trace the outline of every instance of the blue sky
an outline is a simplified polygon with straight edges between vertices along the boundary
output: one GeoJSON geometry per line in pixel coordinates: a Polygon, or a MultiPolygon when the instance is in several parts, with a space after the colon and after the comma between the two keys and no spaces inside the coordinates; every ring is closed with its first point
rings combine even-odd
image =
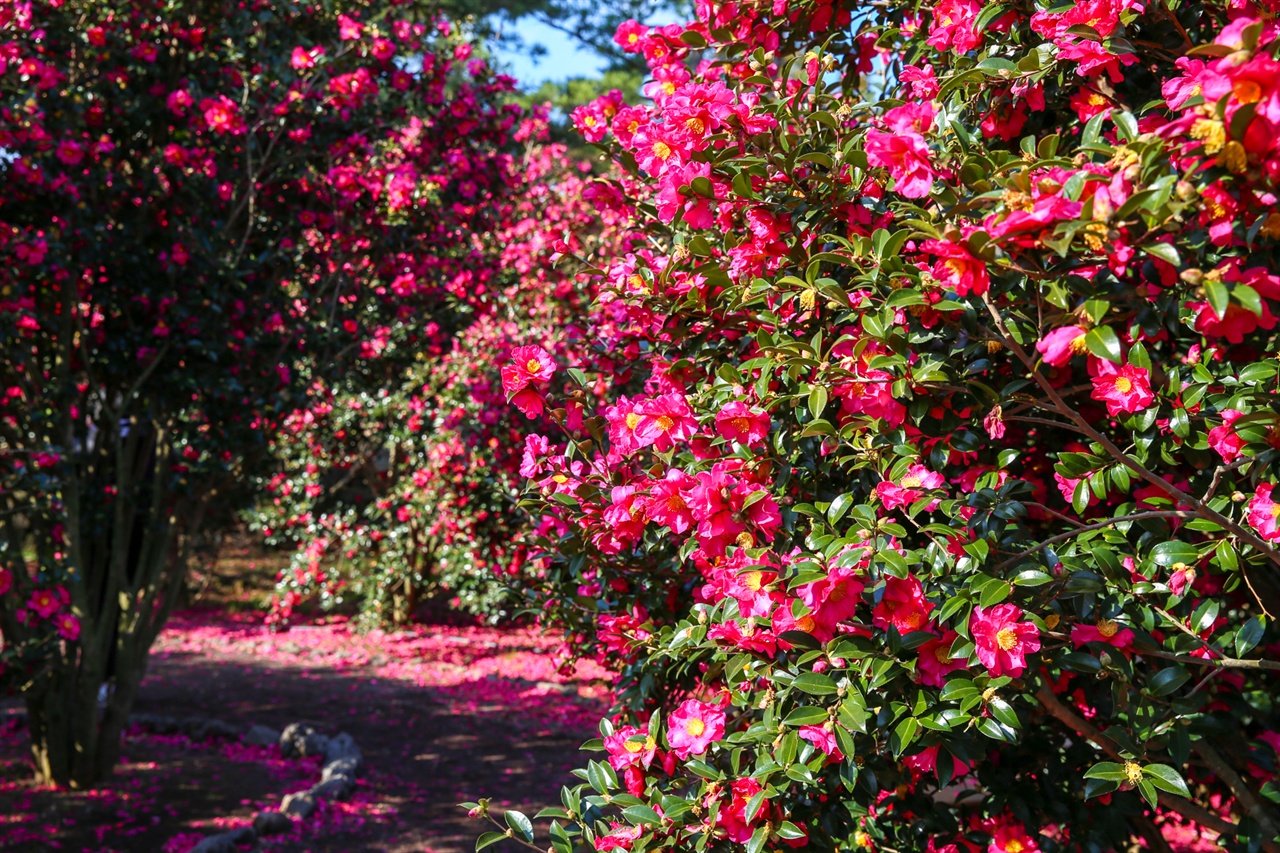
{"type": "Polygon", "coordinates": [[[525,55],[496,48],[493,53],[508,67],[510,73],[526,86],[533,87],[550,80],[559,82],[572,77],[594,76],[602,72],[605,66],[604,60],[592,51],[580,48],[577,43],[558,31],[527,17],[510,26],[529,44],[538,43],[547,48],[548,53],[536,62],[525,55]]]}

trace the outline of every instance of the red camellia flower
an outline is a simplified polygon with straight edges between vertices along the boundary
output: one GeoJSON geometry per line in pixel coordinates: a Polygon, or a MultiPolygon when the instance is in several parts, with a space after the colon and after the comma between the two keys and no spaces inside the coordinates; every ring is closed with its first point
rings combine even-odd
{"type": "Polygon", "coordinates": [[[1015,604],[1007,603],[987,608],[977,607],[970,616],[970,630],[980,662],[995,676],[1007,674],[1014,677],[1020,676],[1026,667],[1025,655],[1040,650],[1039,629],[1032,623],[1018,621],[1023,613],[1015,604]]]}
{"type": "Polygon", "coordinates": [[[976,295],[980,296],[986,293],[989,287],[989,279],[985,262],[975,257],[963,246],[949,241],[929,240],[922,245],[922,250],[938,257],[931,270],[932,275],[942,284],[951,288],[960,296],[976,295]]]}
{"type": "Polygon", "coordinates": [[[668,716],[668,727],[667,740],[674,754],[681,760],[686,760],[692,755],[700,755],[706,752],[711,743],[723,738],[726,717],[723,711],[713,705],[690,698],[679,706],[668,716]]]}
{"type": "Polygon", "coordinates": [[[891,626],[901,634],[925,629],[934,605],[925,598],[920,581],[913,574],[905,578],[886,577],[884,592],[879,602],[874,608],[872,623],[878,627],[886,630],[891,626]]]}
{"type": "Polygon", "coordinates": [[[555,362],[549,353],[540,346],[525,346],[516,348],[512,351],[511,362],[502,367],[501,373],[504,391],[510,397],[537,381],[548,381],[555,373],[555,362]]]}
{"type": "Polygon", "coordinates": [[[1248,516],[1250,522],[1263,538],[1269,541],[1280,540],[1280,503],[1273,500],[1272,495],[1274,484],[1263,484],[1258,486],[1248,506],[1248,516]]]}
{"type": "Polygon", "coordinates": [[[923,198],[929,194],[937,174],[932,165],[930,151],[923,136],[915,132],[900,133],[871,130],[867,133],[865,146],[868,162],[871,166],[885,168],[895,180],[896,191],[906,198],[923,198]]]}
{"type": "Polygon", "coordinates": [[[678,393],[672,393],[638,403],[636,411],[640,418],[634,434],[641,447],[652,445],[659,453],[672,449],[676,441],[686,441],[697,431],[697,421],[684,396],[678,393]]]}
{"type": "Polygon", "coordinates": [[[921,683],[927,686],[940,687],[945,683],[945,675],[952,671],[965,668],[968,662],[963,658],[952,658],[950,650],[958,635],[956,631],[949,631],[941,637],[922,644],[917,651],[919,656],[917,668],[921,683]]]}
{"type": "Polygon", "coordinates": [[[511,401],[527,418],[532,419],[539,417],[545,409],[545,400],[539,392],[532,388],[524,388],[512,395],[511,401]]]}
{"type": "Polygon", "coordinates": [[[1093,379],[1094,389],[1092,395],[1093,399],[1106,402],[1108,414],[1114,417],[1121,413],[1133,413],[1147,408],[1155,399],[1150,384],[1148,371],[1128,364],[1118,366],[1108,361],[1102,361],[1099,365],[1097,374],[1093,379]]]}

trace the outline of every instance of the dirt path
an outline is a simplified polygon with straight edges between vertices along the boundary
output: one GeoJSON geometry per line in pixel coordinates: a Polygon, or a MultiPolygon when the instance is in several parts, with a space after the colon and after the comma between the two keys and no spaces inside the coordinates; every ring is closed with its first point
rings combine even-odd
{"type": "MultiPolygon", "coordinates": [[[[557,801],[559,788],[579,760],[578,745],[592,735],[590,722],[600,711],[599,690],[585,677],[566,678],[555,674],[548,642],[531,632],[427,625],[408,635],[356,635],[340,623],[308,627],[279,635],[267,635],[248,617],[195,614],[177,618],[158,643],[135,710],[170,716],[203,716],[246,725],[256,723],[278,728],[302,719],[327,732],[347,731],[356,738],[371,769],[359,796],[363,811],[331,828],[331,834],[276,841],[268,850],[470,852],[481,827],[455,805],[485,795],[530,814],[557,801]]],[[[112,787],[137,786],[138,767],[167,769],[169,784],[154,785],[146,806],[155,816],[130,823],[82,809],[67,816],[47,800],[67,796],[18,786],[12,748],[8,752],[8,789],[0,788],[0,827],[22,819],[65,822],[66,831],[46,832],[46,840],[69,850],[160,850],[175,834],[216,829],[208,820],[221,812],[242,823],[273,798],[298,788],[297,778],[269,779],[265,768],[241,762],[230,768],[214,754],[203,758],[142,736],[129,743],[130,762],[112,787]]]]}

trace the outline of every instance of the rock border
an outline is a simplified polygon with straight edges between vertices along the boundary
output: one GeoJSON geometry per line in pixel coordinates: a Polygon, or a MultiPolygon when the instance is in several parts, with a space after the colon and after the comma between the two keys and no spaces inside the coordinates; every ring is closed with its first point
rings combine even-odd
{"type": "Polygon", "coordinates": [[[306,723],[291,723],[282,732],[260,724],[244,728],[206,717],[175,718],[158,715],[140,714],[129,717],[129,724],[159,734],[181,733],[195,740],[238,738],[242,743],[260,746],[277,746],[284,758],[319,756],[323,759],[320,780],[309,788],[285,795],[278,810],[262,810],[254,817],[252,825],[207,836],[192,849],[189,853],[236,853],[239,845],[255,843],[259,838],[289,832],[296,821],[308,819],[316,810],[320,800],[345,800],[353,793],[365,767],[362,753],[353,737],[344,731],[328,737],[306,723]]]}

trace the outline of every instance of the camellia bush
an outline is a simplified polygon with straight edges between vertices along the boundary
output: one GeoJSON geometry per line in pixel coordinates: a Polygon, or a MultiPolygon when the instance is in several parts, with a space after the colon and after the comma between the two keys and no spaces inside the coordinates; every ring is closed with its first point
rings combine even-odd
{"type": "MultiPolygon", "coordinates": [[[[639,243],[632,253],[597,259],[604,278],[593,334],[604,354],[633,348],[632,376],[610,374],[612,397],[580,423],[528,440],[529,505],[557,520],[539,546],[556,560],[527,594],[578,655],[599,657],[617,667],[617,706],[562,806],[544,811],[553,851],[931,851],[1280,850],[1280,641],[1273,618],[1280,610],[1280,374],[1275,313],[1280,310],[1280,36],[1270,3],[1097,0],[1070,4],[800,0],[773,4],[699,2],[696,22],[657,29],[625,24],[617,41],[649,60],[648,104],[614,111],[603,101],[575,113],[578,129],[613,154],[639,243]]],[[[508,811],[478,847],[512,838],[542,850],[529,817],[508,811]]],[[[549,380],[516,358],[527,388],[543,394],[549,380]]]]}
{"type": "MultiPolygon", "coordinates": [[[[250,514],[250,523],[273,544],[293,548],[290,566],[281,573],[270,622],[285,627],[302,604],[314,601],[324,608],[354,606],[367,626],[405,623],[428,598],[493,622],[510,617],[519,601],[506,594],[517,578],[538,572],[541,562],[530,559],[527,535],[540,520],[516,508],[525,482],[521,469],[526,435],[555,428],[549,412],[531,395],[520,409],[506,405],[503,369],[517,352],[536,352],[548,371],[579,366],[589,350],[583,322],[598,287],[588,272],[555,269],[552,261],[566,253],[596,252],[628,221],[621,210],[595,205],[604,187],[587,182],[589,165],[569,159],[564,145],[548,144],[545,114],[526,115],[514,135],[527,149],[506,162],[508,191],[488,203],[494,229],[473,234],[460,321],[468,325],[430,349],[408,337],[393,344],[377,364],[399,371],[379,378],[343,378],[311,388],[305,404],[290,414],[272,445],[279,469],[263,479],[264,498],[250,514]]],[[[433,318],[409,315],[403,323],[422,339],[433,318]]]]}
{"type": "Polygon", "coordinates": [[[0,246],[0,341],[0,687],[20,690],[27,700],[38,775],[45,781],[87,787],[109,773],[151,644],[182,590],[187,558],[212,509],[223,511],[264,459],[270,438],[318,381],[374,382],[387,374],[380,357],[405,341],[423,350],[456,331],[469,280],[470,235],[495,227],[491,200],[508,192],[519,111],[507,103],[511,82],[472,57],[471,40],[424,4],[346,2],[230,4],[200,0],[17,2],[0,2],[0,246]]]}

